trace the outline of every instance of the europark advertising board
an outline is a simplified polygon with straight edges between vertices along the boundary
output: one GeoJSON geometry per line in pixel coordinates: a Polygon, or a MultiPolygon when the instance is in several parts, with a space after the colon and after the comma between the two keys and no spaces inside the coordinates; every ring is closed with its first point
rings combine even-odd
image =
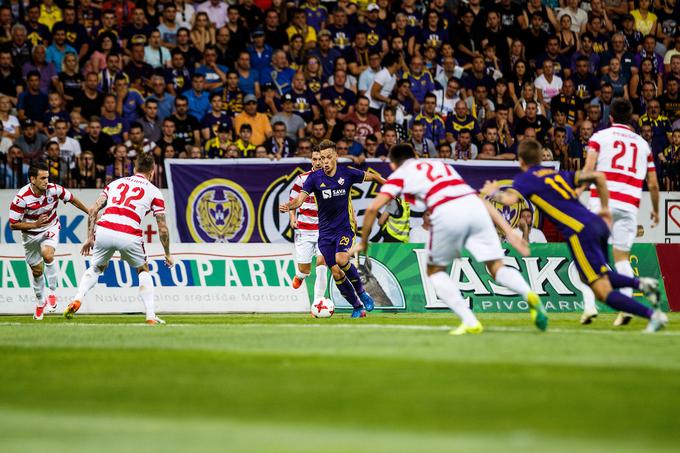
{"type": "MultiPolygon", "coordinates": [[[[313,277],[309,278],[306,287],[296,290],[291,287],[295,267],[292,246],[284,244],[215,244],[209,247],[199,244],[174,244],[173,251],[177,261],[173,268],[165,267],[160,245],[152,244],[147,248],[152,276],[157,287],[156,296],[158,312],[206,313],[229,312],[307,312],[312,296],[313,277]]],[[[369,249],[373,272],[378,284],[373,291],[377,310],[419,312],[439,310],[446,307],[437,299],[425,276],[426,256],[421,244],[376,244],[369,249]]],[[[520,257],[509,251],[505,259],[507,265],[518,268],[545,301],[548,310],[554,312],[568,312],[582,310],[581,295],[576,286],[578,276],[566,246],[562,244],[542,244],[532,246],[532,257],[520,257]]],[[[527,310],[526,303],[506,289],[493,283],[483,266],[464,255],[449,271],[476,312],[516,312],[527,310]]],[[[81,308],[81,313],[141,313],[143,305],[138,297],[136,271],[115,257],[81,308]]],[[[21,245],[5,245],[0,259],[0,314],[30,314],[34,304],[30,273],[23,257],[21,245]]],[[[88,258],[80,255],[77,245],[63,245],[57,251],[57,261],[61,274],[57,293],[60,310],[75,294],[79,279],[89,263],[88,258]]],[[[634,246],[631,262],[637,274],[661,278],[661,273],[655,247],[679,247],[672,245],[639,244],[634,246]]],[[[329,294],[339,308],[350,307],[337,292],[335,285],[328,284],[329,294]]],[[[666,300],[664,289],[662,299],[666,300]]]]}

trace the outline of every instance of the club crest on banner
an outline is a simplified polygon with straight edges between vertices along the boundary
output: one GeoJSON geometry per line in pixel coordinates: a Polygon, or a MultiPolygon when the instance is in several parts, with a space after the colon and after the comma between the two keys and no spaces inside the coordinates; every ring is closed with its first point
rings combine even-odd
{"type": "Polygon", "coordinates": [[[247,242],[252,234],[254,226],[254,209],[252,201],[243,187],[233,181],[219,178],[215,178],[204,182],[196,187],[189,196],[186,213],[186,221],[191,235],[196,242],[247,242]]]}
{"type": "MultiPolygon", "coordinates": [[[[521,211],[525,208],[529,207],[533,212],[532,226],[537,226],[539,221],[537,210],[533,209],[533,205],[522,197],[520,196],[517,202],[510,206],[506,206],[501,203],[491,200],[487,196],[487,199],[501,214],[510,225],[513,228],[517,228],[519,224],[521,211]]],[[[513,181],[511,180],[498,180],[500,191],[511,189],[513,181]]]]}

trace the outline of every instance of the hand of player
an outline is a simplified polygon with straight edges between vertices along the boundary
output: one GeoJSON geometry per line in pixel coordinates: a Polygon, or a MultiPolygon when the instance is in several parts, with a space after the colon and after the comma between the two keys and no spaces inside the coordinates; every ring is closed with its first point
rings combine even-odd
{"type": "Polygon", "coordinates": [[[657,226],[659,223],[659,213],[656,211],[652,211],[651,215],[650,216],[652,223],[651,227],[653,228],[657,226]]]}
{"type": "Polygon", "coordinates": [[[348,250],[348,254],[352,256],[361,253],[366,253],[368,244],[364,244],[361,242],[355,242],[355,244],[348,250]]]}
{"type": "Polygon", "coordinates": [[[607,224],[610,229],[611,229],[612,223],[612,216],[611,212],[608,208],[606,209],[601,209],[598,214],[607,224]]]}
{"type": "Polygon", "coordinates": [[[165,265],[169,268],[173,267],[174,265],[174,261],[173,257],[169,254],[166,254],[165,257],[165,265]]]}
{"type": "Polygon", "coordinates": [[[48,224],[48,222],[49,218],[47,214],[42,214],[34,223],[34,227],[32,228],[39,228],[47,224],[48,224]]]}
{"type": "Polygon", "coordinates": [[[489,196],[491,195],[498,190],[499,185],[497,181],[489,181],[487,180],[484,185],[481,191],[480,192],[482,195],[489,196]]]}
{"type": "Polygon", "coordinates": [[[506,238],[509,243],[511,244],[514,249],[524,257],[529,256],[530,250],[529,243],[521,236],[517,234],[509,234],[506,238]]]}
{"type": "Polygon", "coordinates": [[[82,245],[81,250],[81,255],[85,256],[89,256],[91,253],[92,248],[94,245],[94,241],[90,239],[89,239],[82,245]]]}
{"type": "Polygon", "coordinates": [[[279,205],[279,211],[283,213],[288,212],[290,211],[290,207],[289,207],[288,203],[283,203],[279,205]]]}
{"type": "Polygon", "coordinates": [[[298,225],[298,223],[297,219],[293,218],[291,218],[290,221],[290,225],[292,229],[297,229],[298,225]]]}

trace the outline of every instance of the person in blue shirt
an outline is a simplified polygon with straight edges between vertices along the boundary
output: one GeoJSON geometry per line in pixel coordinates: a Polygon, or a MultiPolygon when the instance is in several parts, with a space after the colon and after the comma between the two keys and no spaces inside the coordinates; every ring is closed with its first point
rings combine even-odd
{"type": "Polygon", "coordinates": [[[217,64],[217,51],[213,45],[206,45],[204,53],[204,64],[198,67],[194,73],[194,77],[199,74],[205,75],[205,90],[212,92],[221,91],[226,82],[226,75],[228,71],[228,67],[217,64]]]}
{"type": "Polygon", "coordinates": [[[648,319],[647,333],[658,331],[666,325],[669,318],[659,309],[651,308],[614,289],[629,287],[643,291],[653,306],[657,308],[659,295],[658,280],[651,278],[633,278],[617,273],[609,267],[609,251],[608,242],[610,234],[611,213],[608,207],[609,197],[605,175],[600,172],[586,172],[558,171],[541,165],[542,145],[534,139],[526,139],[519,144],[519,160],[523,173],[516,176],[510,190],[500,192],[498,182],[486,182],[481,194],[489,194],[491,198],[507,206],[513,205],[523,199],[538,209],[553,222],[566,239],[581,278],[593,291],[597,299],[618,311],[629,313],[648,319]],[[579,202],[577,187],[595,183],[602,206],[598,216],[579,202]]]}
{"type": "Polygon", "coordinates": [[[189,114],[195,118],[202,119],[210,110],[210,93],[204,90],[205,80],[205,76],[197,71],[191,81],[192,88],[184,92],[183,94],[189,102],[189,114]]]}
{"type": "Polygon", "coordinates": [[[289,66],[286,54],[283,50],[277,50],[272,54],[271,65],[260,72],[260,84],[271,83],[275,86],[279,95],[282,96],[291,91],[291,86],[292,80],[296,71],[289,67],[289,66]]]}
{"type": "Polygon", "coordinates": [[[253,42],[253,44],[248,46],[247,50],[250,56],[251,63],[251,67],[260,74],[264,71],[268,71],[269,69],[273,54],[273,48],[267,44],[265,44],[265,32],[262,28],[258,28],[251,34],[253,42]]]}
{"type": "Polygon", "coordinates": [[[61,72],[63,59],[66,54],[70,52],[77,55],[76,50],[66,42],[66,29],[58,28],[53,35],[53,42],[46,50],[46,63],[53,63],[58,73],[61,72]]]}
{"type": "Polygon", "coordinates": [[[329,140],[323,140],[318,146],[322,161],[322,169],[312,172],[305,181],[298,197],[292,201],[280,205],[280,212],[287,212],[301,206],[309,194],[314,194],[317,200],[319,223],[319,234],[318,247],[333,275],[336,284],[341,293],[353,307],[352,318],[366,317],[366,310],[371,311],[374,306],[373,300],[363,287],[357,268],[351,263],[349,251],[354,241],[356,230],[356,223],[350,195],[353,185],[365,182],[375,182],[382,184],[386,181],[378,174],[361,171],[350,167],[338,167],[336,147],[335,143],[329,140]]]}

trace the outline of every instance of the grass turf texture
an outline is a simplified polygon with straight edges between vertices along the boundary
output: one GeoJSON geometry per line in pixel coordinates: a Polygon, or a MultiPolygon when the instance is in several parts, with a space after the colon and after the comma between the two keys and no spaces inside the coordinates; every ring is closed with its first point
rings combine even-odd
{"type": "Polygon", "coordinates": [[[27,317],[0,317],[0,451],[292,451],[497,451],[501,450],[558,451],[678,451],[680,432],[677,428],[680,389],[680,315],[671,316],[671,328],[657,335],[641,335],[644,324],[639,319],[623,329],[611,328],[612,315],[601,315],[592,326],[579,327],[576,314],[551,316],[551,331],[541,335],[528,324],[528,314],[480,315],[487,330],[482,336],[451,337],[445,333],[457,323],[452,315],[442,314],[371,314],[368,319],[350,320],[344,313],[329,320],[315,320],[302,315],[167,316],[168,326],[151,327],[141,324],[142,316],[79,316],[72,323],[50,314],[40,324],[27,317]]]}

